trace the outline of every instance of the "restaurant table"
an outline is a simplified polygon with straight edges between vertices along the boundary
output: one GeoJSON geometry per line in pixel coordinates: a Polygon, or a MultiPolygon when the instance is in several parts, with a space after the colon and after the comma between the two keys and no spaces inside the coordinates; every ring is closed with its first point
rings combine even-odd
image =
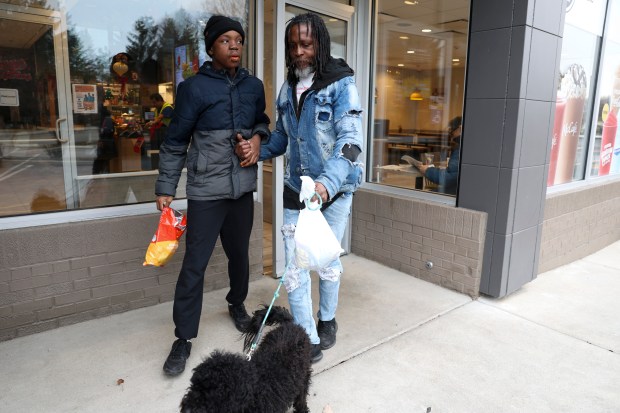
{"type": "MultiPolygon", "coordinates": [[[[375,182],[380,183],[384,183],[388,180],[390,176],[408,177],[411,178],[413,185],[412,185],[415,189],[430,190],[437,190],[438,185],[424,177],[418,169],[411,165],[407,164],[401,164],[397,165],[391,164],[390,165],[376,166],[374,169],[375,182]]],[[[435,167],[443,169],[447,166],[443,163],[435,167]]]]}

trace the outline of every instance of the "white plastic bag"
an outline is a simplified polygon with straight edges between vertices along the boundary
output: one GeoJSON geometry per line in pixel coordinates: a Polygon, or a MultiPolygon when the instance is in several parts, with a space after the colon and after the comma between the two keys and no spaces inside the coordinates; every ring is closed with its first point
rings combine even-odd
{"type": "Polygon", "coordinates": [[[310,177],[302,176],[302,189],[300,193],[300,201],[305,201],[306,207],[300,211],[295,231],[294,239],[296,244],[295,251],[295,263],[297,267],[310,270],[319,270],[325,267],[339,256],[344,251],[341,247],[340,244],[320,210],[320,202],[309,202],[314,194],[314,182],[310,177]]]}

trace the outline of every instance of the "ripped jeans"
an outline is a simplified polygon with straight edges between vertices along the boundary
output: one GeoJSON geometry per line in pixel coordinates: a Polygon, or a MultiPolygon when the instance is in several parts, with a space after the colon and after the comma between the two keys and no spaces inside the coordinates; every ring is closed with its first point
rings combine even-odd
{"type": "MultiPolygon", "coordinates": [[[[309,336],[311,343],[316,344],[320,342],[313,316],[310,271],[296,267],[294,257],[295,251],[294,230],[299,214],[299,210],[284,209],[284,224],[282,228],[285,247],[285,257],[288,264],[284,282],[288,295],[290,309],[296,323],[303,327],[309,336]]],[[[340,283],[340,276],[343,270],[340,259],[336,259],[326,267],[318,271],[319,279],[319,305],[318,318],[323,321],[328,321],[334,319],[338,303],[338,295],[340,283]]],[[[344,193],[325,210],[323,214],[335,235],[341,243],[351,210],[353,193],[344,193]]]]}

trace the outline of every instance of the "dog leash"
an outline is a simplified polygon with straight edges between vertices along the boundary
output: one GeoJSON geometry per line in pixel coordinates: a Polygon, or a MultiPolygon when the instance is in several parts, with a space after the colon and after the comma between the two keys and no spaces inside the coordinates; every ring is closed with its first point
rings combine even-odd
{"type": "Polygon", "coordinates": [[[267,319],[275,301],[279,296],[279,291],[283,283],[290,264],[290,260],[286,267],[284,273],[281,278],[275,291],[270,304],[266,312],[261,325],[257,334],[248,352],[247,356],[247,360],[250,361],[255,350],[262,335],[263,330],[266,324],[267,319]]]}
{"type": "MultiPolygon", "coordinates": [[[[275,291],[270,304],[266,312],[258,332],[248,352],[247,356],[247,360],[250,361],[255,350],[262,335],[263,330],[266,324],[267,319],[275,301],[279,296],[279,291],[283,283],[290,266],[293,257],[291,257],[285,268],[285,270],[281,278],[275,291]]],[[[318,199],[319,203],[315,208],[311,208],[308,204],[307,208],[314,210],[321,208],[322,202],[321,196],[315,191],[309,198],[307,198],[309,204],[311,198],[315,196],[315,194],[318,199]]]]}

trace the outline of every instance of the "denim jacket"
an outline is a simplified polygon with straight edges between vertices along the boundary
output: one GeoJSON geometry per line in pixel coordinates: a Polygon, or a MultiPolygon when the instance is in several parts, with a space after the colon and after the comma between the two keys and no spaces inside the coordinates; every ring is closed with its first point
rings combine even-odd
{"type": "Polygon", "coordinates": [[[363,163],[350,160],[343,156],[342,149],[348,145],[353,145],[361,151],[363,143],[362,110],[359,97],[353,76],[346,76],[318,90],[308,90],[298,119],[296,115],[293,99],[294,88],[287,82],[282,86],[277,101],[278,116],[275,129],[267,142],[261,145],[260,161],[285,154],[286,163],[284,179],[284,184],[299,194],[301,188],[300,176],[308,176],[324,185],[330,198],[341,192],[354,192],[360,185],[363,178],[363,163]]]}

